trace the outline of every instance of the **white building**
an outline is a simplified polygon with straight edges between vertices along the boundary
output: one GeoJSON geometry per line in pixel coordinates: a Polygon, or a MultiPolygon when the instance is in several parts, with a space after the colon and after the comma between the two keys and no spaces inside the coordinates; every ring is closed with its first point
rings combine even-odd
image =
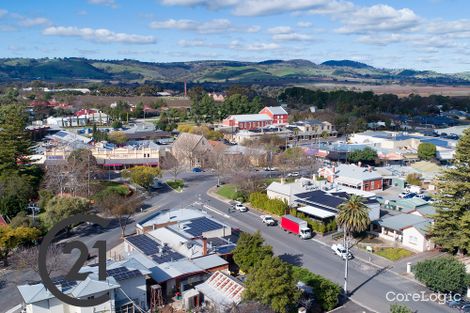
{"type": "Polygon", "coordinates": [[[100,305],[89,307],[78,307],[64,303],[56,298],[42,283],[31,284],[18,286],[18,289],[23,300],[23,306],[27,313],[85,313],[106,312],[113,313],[132,308],[137,306],[145,310],[147,309],[146,275],[151,273],[144,269],[138,269],[122,265],[121,263],[116,263],[108,264],[107,269],[108,276],[105,281],[98,280],[98,267],[82,267],[81,272],[90,272],[86,279],[82,281],[67,281],[63,279],[57,279],[52,281],[62,292],[71,297],[79,299],[87,299],[96,298],[105,294],[109,294],[109,300],[100,305]]]}

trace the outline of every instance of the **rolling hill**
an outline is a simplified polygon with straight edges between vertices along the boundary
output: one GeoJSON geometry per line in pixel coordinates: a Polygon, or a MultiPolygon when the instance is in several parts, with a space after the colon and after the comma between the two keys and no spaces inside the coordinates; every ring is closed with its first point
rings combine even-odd
{"type": "Polygon", "coordinates": [[[157,82],[180,82],[185,80],[193,82],[206,83],[230,83],[287,84],[305,82],[353,82],[371,84],[402,83],[437,84],[452,85],[459,84],[466,85],[470,84],[470,77],[468,73],[450,74],[442,74],[430,71],[418,71],[410,69],[379,69],[363,63],[349,60],[331,60],[318,64],[303,59],[289,60],[268,60],[260,62],[247,62],[224,60],[216,60],[181,62],[162,63],[144,62],[126,59],[122,60],[96,60],[81,58],[47,58],[39,59],[17,58],[0,59],[0,82],[4,83],[40,80],[52,82],[76,82],[107,81],[125,83],[141,83],[146,81],[157,82]]]}

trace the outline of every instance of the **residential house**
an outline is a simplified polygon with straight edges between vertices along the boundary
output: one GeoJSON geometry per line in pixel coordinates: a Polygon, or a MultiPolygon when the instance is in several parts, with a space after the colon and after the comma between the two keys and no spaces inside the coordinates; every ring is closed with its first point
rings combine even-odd
{"type": "Polygon", "coordinates": [[[161,211],[137,224],[137,235],[126,237],[124,248],[127,254],[142,259],[151,273],[152,280],[162,286],[162,292],[165,297],[171,297],[177,292],[184,292],[191,289],[195,285],[204,281],[214,272],[219,271],[228,272],[232,251],[235,247],[239,236],[239,232],[233,232],[230,227],[214,219],[204,212],[193,207],[182,209],[161,211]]]}
{"type": "Polygon", "coordinates": [[[298,133],[300,141],[301,139],[309,140],[322,137],[325,135],[329,137],[332,136],[336,136],[337,132],[334,127],[331,123],[327,121],[322,121],[313,119],[309,120],[299,121],[291,124],[300,130],[298,133]]]}
{"type": "Polygon", "coordinates": [[[340,165],[320,168],[318,172],[320,176],[325,178],[328,182],[336,184],[350,187],[366,191],[383,190],[383,177],[371,167],[363,167],[353,164],[338,164],[340,165]]]}
{"type": "Polygon", "coordinates": [[[89,307],[78,307],[64,303],[58,299],[40,282],[17,286],[23,301],[23,306],[26,313],[57,313],[61,312],[80,313],[105,312],[115,313],[122,312],[137,312],[136,305],[142,310],[148,310],[147,300],[146,277],[150,272],[144,269],[136,269],[131,267],[123,266],[118,263],[115,264],[111,263],[107,265],[107,277],[105,281],[98,280],[98,267],[94,266],[90,267],[83,267],[80,271],[89,273],[88,277],[82,281],[68,281],[62,278],[53,279],[53,283],[65,294],[78,299],[85,299],[96,298],[105,294],[109,294],[109,300],[100,305],[89,307]]]}
{"type": "Polygon", "coordinates": [[[431,240],[429,234],[429,229],[434,221],[430,218],[424,217],[419,214],[400,214],[387,217],[377,221],[376,225],[380,226],[379,237],[383,239],[401,244],[404,247],[420,252],[428,251],[434,249],[435,245],[431,240]]]}
{"type": "Polygon", "coordinates": [[[195,134],[185,133],[181,133],[174,142],[172,146],[172,154],[185,165],[190,168],[198,166],[204,167],[208,160],[208,154],[212,149],[212,147],[204,136],[195,134]]]}

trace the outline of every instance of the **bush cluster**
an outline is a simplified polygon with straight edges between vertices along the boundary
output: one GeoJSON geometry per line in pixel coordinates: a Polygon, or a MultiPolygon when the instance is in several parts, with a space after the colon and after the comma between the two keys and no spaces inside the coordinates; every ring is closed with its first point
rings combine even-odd
{"type": "Polygon", "coordinates": [[[308,269],[296,266],[292,266],[293,275],[296,281],[300,281],[308,285],[313,289],[313,293],[316,299],[323,310],[328,311],[332,310],[338,305],[341,289],[338,285],[323,277],[314,273],[310,272],[308,269]]]}
{"type": "Polygon", "coordinates": [[[470,282],[469,274],[466,273],[465,265],[461,262],[453,257],[441,257],[433,259],[418,262],[413,268],[416,279],[423,283],[432,290],[443,293],[461,293],[465,291],[466,287],[470,282]]]}
{"type": "Polygon", "coordinates": [[[266,193],[258,192],[252,192],[249,197],[249,201],[254,208],[267,212],[277,215],[284,215],[288,207],[287,203],[281,200],[277,199],[269,199],[266,193]]]}

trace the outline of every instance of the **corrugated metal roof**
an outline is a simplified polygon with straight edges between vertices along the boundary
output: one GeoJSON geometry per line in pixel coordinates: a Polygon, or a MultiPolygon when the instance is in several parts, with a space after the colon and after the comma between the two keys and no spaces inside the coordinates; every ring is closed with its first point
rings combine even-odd
{"type": "Polygon", "coordinates": [[[270,121],[272,120],[268,115],[264,114],[245,114],[241,115],[233,115],[229,116],[229,119],[233,119],[239,122],[247,122],[266,121],[270,121]]]}
{"type": "Polygon", "coordinates": [[[283,115],[288,114],[284,108],[280,106],[275,106],[277,107],[266,107],[266,109],[268,109],[272,114],[277,115],[283,115]]]}
{"type": "Polygon", "coordinates": [[[378,221],[379,225],[386,228],[394,230],[401,231],[406,228],[422,223],[429,220],[429,219],[422,217],[418,215],[410,214],[397,214],[399,215],[392,216],[378,221]]]}

